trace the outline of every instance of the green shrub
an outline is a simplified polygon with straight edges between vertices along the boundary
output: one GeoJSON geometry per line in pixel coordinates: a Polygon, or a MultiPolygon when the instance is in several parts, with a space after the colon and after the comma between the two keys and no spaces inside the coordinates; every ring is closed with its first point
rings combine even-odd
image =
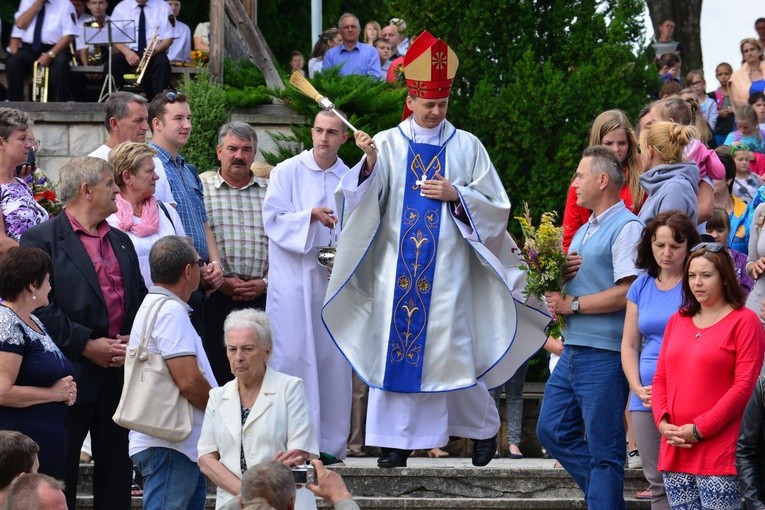
{"type": "Polygon", "coordinates": [[[181,84],[180,89],[187,97],[192,114],[192,132],[187,144],[182,149],[181,153],[188,162],[195,165],[199,173],[219,167],[216,153],[217,133],[221,125],[230,120],[230,110],[222,87],[212,81],[207,70],[203,66],[194,78],[185,77],[181,84]]]}

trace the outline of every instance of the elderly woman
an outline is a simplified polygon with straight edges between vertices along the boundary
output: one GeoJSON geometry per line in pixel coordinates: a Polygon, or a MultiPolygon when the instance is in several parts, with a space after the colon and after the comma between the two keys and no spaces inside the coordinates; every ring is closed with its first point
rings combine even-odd
{"type": "Polygon", "coordinates": [[[156,241],[168,235],[186,235],[176,209],[157,200],[154,196],[158,176],[153,161],[156,151],[145,143],[125,142],[117,146],[108,157],[114,168],[114,180],[121,192],[115,196],[118,211],[107,218],[107,222],[112,226],[126,233],[130,238],[138,256],[141,273],[148,289],[152,285],[149,264],[149,252],[156,241]]]}
{"type": "MultiPolygon", "coordinates": [[[[242,474],[250,467],[264,460],[273,458],[291,467],[318,455],[318,445],[302,380],[273,370],[266,365],[272,350],[270,326],[265,312],[251,308],[232,312],[224,322],[224,338],[228,358],[235,379],[224,386],[211,390],[198,447],[200,470],[218,487],[216,509],[233,508],[241,489],[242,474]]],[[[313,496],[305,489],[300,489],[297,498],[297,509],[316,508],[313,496]]]]}
{"type": "Polygon", "coordinates": [[[39,319],[31,314],[35,308],[47,305],[50,286],[51,258],[40,248],[12,247],[0,259],[0,297],[4,300],[0,308],[0,430],[15,430],[26,434],[40,446],[38,471],[62,479],[66,450],[66,434],[64,420],[67,410],[76,400],[77,392],[73,378],[74,368],[49,336],[39,319]]]}
{"type": "Polygon", "coordinates": [[[737,280],[731,258],[723,244],[703,241],[692,248],[683,275],[683,298],[681,308],[667,323],[652,385],[651,400],[654,419],[661,437],[658,469],[662,472],[668,500],[671,508],[696,508],[739,509],[741,497],[735,461],[736,443],[744,411],[762,365],[765,342],[765,333],[755,313],[744,306],[745,296],[737,280]]]}
{"type": "Polygon", "coordinates": [[[741,41],[740,45],[740,49],[742,56],[742,66],[732,73],[729,83],[730,96],[733,106],[742,106],[748,104],[748,99],[751,94],[765,91],[765,61],[763,61],[763,49],[760,41],[755,38],[746,38],[741,41]]]}
{"type": "Polygon", "coordinates": [[[36,202],[30,189],[24,181],[17,177],[16,167],[26,162],[29,152],[34,146],[34,137],[28,135],[27,130],[32,122],[26,113],[15,109],[7,108],[0,108],[0,210],[1,214],[0,219],[0,255],[12,247],[17,246],[21,236],[27,229],[48,219],[48,213],[36,202]]]}

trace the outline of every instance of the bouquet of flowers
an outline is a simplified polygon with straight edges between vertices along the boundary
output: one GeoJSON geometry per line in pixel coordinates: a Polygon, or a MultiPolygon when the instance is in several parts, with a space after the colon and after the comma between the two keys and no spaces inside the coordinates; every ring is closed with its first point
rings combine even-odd
{"type": "MultiPolygon", "coordinates": [[[[521,251],[525,262],[520,268],[527,271],[527,283],[524,291],[527,301],[531,295],[543,301],[545,292],[554,291],[560,291],[563,283],[562,279],[566,264],[566,256],[563,250],[562,241],[562,227],[554,225],[554,220],[558,217],[556,212],[546,212],[541,215],[539,227],[534,227],[527,202],[524,207],[524,215],[516,218],[520,223],[524,238],[523,246],[521,251]]],[[[563,316],[554,317],[554,322],[558,330],[563,324],[563,316]]]]}
{"type": "Polygon", "coordinates": [[[192,50],[191,55],[192,63],[197,66],[205,64],[209,61],[209,56],[207,52],[199,50],[192,50]]]}
{"type": "Polygon", "coordinates": [[[53,187],[44,172],[37,168],[33,173],[26,178],[26,182],[32,191],[35,199],[48,213],[52,217],[58,215],[63,208],[63,204],[58,200],[53,187]]]}

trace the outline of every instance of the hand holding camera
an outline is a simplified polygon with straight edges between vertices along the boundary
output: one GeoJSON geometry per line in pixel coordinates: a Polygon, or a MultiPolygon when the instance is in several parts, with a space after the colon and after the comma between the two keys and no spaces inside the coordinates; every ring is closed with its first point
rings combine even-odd
{"type": "Polygon", "coordinates": [[[336,472],[326,469],[321,461],[317,460],[311,460],[311,467],[315,470],[316,484],[310,482],[305,486],[316,495],[334,504],[341,500],[353,498],[347,489],[341,476],[336,472]]]}

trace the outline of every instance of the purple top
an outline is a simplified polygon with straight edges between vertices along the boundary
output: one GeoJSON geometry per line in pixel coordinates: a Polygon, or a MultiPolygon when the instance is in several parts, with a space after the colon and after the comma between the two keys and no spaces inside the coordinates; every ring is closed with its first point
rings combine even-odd
{"type": "Polygon", "coordinates": [[[12,183],[0,184],[0,208],[2,212],[6,236],[18,241],[23,233],[30,228],[47,220],[49,216],[45,209],[36,202],[30,188],[21,180],[15,179],[12,183]]]}

